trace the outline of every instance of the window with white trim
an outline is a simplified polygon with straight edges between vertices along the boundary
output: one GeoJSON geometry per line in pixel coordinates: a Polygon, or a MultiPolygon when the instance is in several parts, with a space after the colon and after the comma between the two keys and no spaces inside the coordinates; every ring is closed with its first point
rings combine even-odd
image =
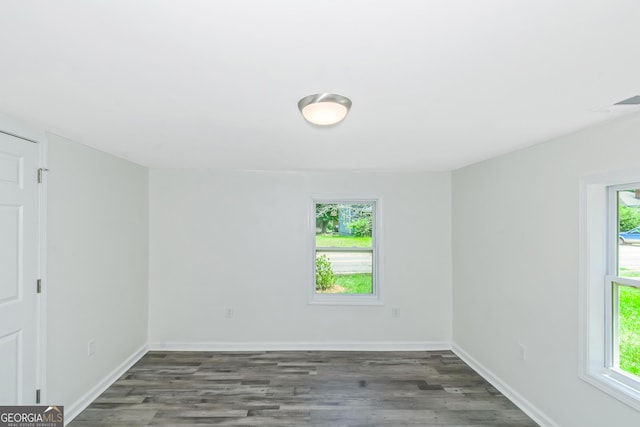
{"type": "Polygon", "coordinates": [[[581,325],[580,342],[581,346],[580,373],[581,378],[634,408],[640,411],[640,176],[636,170],[631,173],[625,171],[583,179],[581,187],[581,252],[580,256],[581,274],[580,299],[581,325]]]}
{"type": "Polygon", "coordinates": [[[378,258],[378,203],[374,200],[330,200],[313,200],[313,278],[311,298],[312,303],[347,304],[373,304],[380,303],[380,288],[377,264],[378,258]]]}

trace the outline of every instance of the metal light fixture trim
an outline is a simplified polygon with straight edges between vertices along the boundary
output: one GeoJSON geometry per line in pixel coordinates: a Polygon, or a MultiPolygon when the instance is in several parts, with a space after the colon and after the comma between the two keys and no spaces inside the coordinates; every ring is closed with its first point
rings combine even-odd
{"type": "Polygon", "coordinates": [[[341,95],[328,93],[320,93],[303,97],[298,103],[298,107],[305,120],[315,125],[322,126],[328,126],[336,124],[342,121],[347,115],[351,107],[352,103],[350,99],[341,95]]]}

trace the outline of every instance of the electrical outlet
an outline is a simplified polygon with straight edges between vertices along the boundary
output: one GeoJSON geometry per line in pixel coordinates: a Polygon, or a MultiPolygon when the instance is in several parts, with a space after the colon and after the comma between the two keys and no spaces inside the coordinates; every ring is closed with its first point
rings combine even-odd
{"type": "Polygon", "coordinates": [[[227,308],[225,313],[225,317],[229,319],[233,318],[234,314],[234,309],[232,308],[227,308]]]}
{"type": "Polygon", "coordinates": [[[95,342],[94,340],[89,340],[88,343],[87,350],[88,356],[92,356],[94,355],[96,351],[95,342]]]}
{"type": "Polygon", "coordinates": [[[400,316],[400,308],[398,307],[393,307],[391,311],[393,312],[391,313],[393,318],[399,318],[400,316]]]}

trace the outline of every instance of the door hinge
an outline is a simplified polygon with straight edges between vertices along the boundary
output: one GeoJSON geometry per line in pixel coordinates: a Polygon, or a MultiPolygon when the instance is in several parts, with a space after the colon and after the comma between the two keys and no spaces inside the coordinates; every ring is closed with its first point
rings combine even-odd
{"type": "Polygon", "coordinates": [[[42,390],[38,389],[36,391],[36,404],[42,403],[41,402],[41,391],[42,390]]]}
{"type": "Polygon", "coordinates": [[[43,172],[48,172],[49,170],[50,169],[43,168],[39,168],[37,172],[37,181],[38,183],[42,183],[43,181],[43,172]]]}
{"type": "Polygon", "coordinates": [[[41,293],[42,289],[42,283],[41,279],[37,279],[37,293],[41,293]]]}

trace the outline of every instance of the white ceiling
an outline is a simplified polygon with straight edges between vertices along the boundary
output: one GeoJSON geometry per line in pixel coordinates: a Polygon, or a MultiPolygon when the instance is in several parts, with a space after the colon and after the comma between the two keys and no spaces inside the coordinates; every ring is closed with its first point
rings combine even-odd
{"type": "Polygon", "coordinates": [[[111,0],[3,1],[0,8],[0,111],[52,132],[151,167],[201,167],[269,170],[450,170],[610,119],[615,114],[601,110],[616,102],[640,93],[640,0],[398,0],[392,1],[304,0],[111,0]],[[296,105],[301,96],[329,91],[350,97],[354,107],[344,122],[332,128],[314,128],[303,120],[296,105]]]}

